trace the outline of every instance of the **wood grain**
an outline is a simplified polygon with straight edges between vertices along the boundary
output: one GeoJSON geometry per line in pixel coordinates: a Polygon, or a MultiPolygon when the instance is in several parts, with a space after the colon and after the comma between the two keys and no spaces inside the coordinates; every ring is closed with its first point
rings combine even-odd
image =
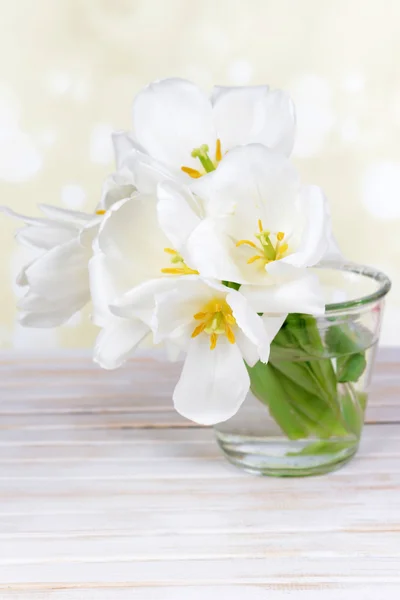
{"type": "Polygon", "coordinates": [[[180,366],[167,364],[160,355],[145,353],[118,372],[101,372],[84,352],[47,355],[0,353],[0,599],[128,600],[279,599],[283,598],[388,600],[400,598],[400,352],[394,349],[381,351],[373,382],[365,430],[358,456],[343,469],[327,476],[303,479],[256,478],[240,472],[222,459],[209,428],[198,427],[176,414],[171,407],[171,394],[180,366]]]}

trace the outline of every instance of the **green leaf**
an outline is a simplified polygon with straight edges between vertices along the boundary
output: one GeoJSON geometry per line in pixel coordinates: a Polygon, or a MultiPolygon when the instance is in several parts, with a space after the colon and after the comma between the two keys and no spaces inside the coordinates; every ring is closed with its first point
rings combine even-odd
{"type": "Polygon", "coordinates": [[[251,368],[247,366],[251,381],[251,389],[254,395],[262,402],[268,406],[271,416],[290,440],[306,438],[309,434],[309,424],[308,419],[302,418],[294,408],[289,400],[288,395],[282,383],[282,378],[272,365],[259,362],[251,368]]]}
{"type": "Polygon", "coordinates": [[[292,356],[296,359],[302,359],[309,360],[315,357],[320,357],[323,346],[317,329],[317,338],[310,342],[308,330],[316,326],[315,318],[307,315],[289,314],[280,330],[273,340],[271,347],[271,357],[291,360],[292,356]]]}
{"type": "Polygon", "coordinates": [[[337,358],[337,381],[341,383],[350,382],[357,382],[363,373],[366,367],[366,359],[364,353],[359,352],[359,353],[348,355],[350,356],[342,356],[337,358]]]}
{"type": "Polygon", "coordinates": [[[310,363],[306,362],[282,361],[270,361],[274,368],[284,375],[286,377],[294,382],[299,386],[303,387],[306,391],[313,395],[318,395],[322,392],[318,380],[315,376],[313,371],[310,367],[310,363]]]}
{"type": "Polygon", "coordinates": [[[242,284],[234,283],[236,282],[224,281],[226,280],[222,281],[222,284],[229,288],[233,289],[237,290],[236,291],[240,289],[241,285],[242,284]]]}
{"type": "Polygon", "coordinates": [[[367,405],[368,395],[367,393],[363,392],[358,392],[357,396],[358,396],[359,403],[362,409],[363,413],[364,413],[367,405]]]}
{"type": "Polygon", "coordinates": [[[348,428],[355,436],[359,437],[363,428],[365,406],[364,399],[365,394],[357,394],[352,385],[351,384],[347,384],[342,387],[347,390],[341,397],[341,407],[343,416],[348,428]]]}
{"type": "MultiPolygon", "coordinates": [[[[283,327],[276,338],[279,344],[290,344],[292,348],[297,348],[298,359],[295,363],[295,357],[286,357],[287,365],[305,365],[298,360],[306,361],[306,368],[307,372],[305,376],[308,381],[307,386],[312,385],[314,389],[306,388],[313,393],[322,394],[327,402],[333,405],[337,405],[336,396],[336,375],[330,358],[324,358],[324,346],[321,338],[316,319],[310,315],[290,314],[287,318],[283,327]],[[316,360],[312,360],[315,356],[316,360]]],[[[287,368],[282,359],[282,354],[277,356],[275,352],[271,352],[270,360],[277,369],[286,370],[287,368]]],[[[304,380],[296,374],[295,380],[304,385],[304,380]]],[[[289,368],[294,373],[297,367],[289,368]]],[[[285,371],[287,376],[291,377],[289,373],[285,371]]]]}
{"type": "Polygon", "coordinates": [[[290,379],[282,376],[282,385],[288,395],[288,399],[295,411],[304,419],[308,419],[310,434],[316,436],[323,438],[330,438],[332,435],[343,436],[347,434],[347,430],[342,420],[340,411],[337,403],[331,404],[327,403],[323,397],[312,394],[306,390],[303,386],[299,385],[290,379]]]}
{"type": "Polygon", "coordinates": [[[330,326],[325,335],[325,342],[330,352],[335,355],[342,355],[362,352],[373,343],[373,337],[370,331],[361,324],[353,320],[354,321],[345,320],[330,326]]]}
{"type": "Polygon", "coordinates": [[[349,382],[356,382],[362,375],[366,367],[366,360],[364,351],[367,332],[362,326],[356,326],[353,322],[352,327],[347,323],[330,326],[325,337],[326,342],[331,352],[337,356],[336,370],[338,382],[342,383],[349,382]]]}

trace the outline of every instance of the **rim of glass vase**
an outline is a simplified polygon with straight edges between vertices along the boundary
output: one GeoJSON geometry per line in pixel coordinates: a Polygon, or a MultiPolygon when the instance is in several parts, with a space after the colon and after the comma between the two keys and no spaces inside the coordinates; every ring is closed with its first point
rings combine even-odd
{"type": "Polygon", "coordinates": [[[379,286],[377,290],[370,294],[361,296],[348,301],[336,303],[327,303],[325,307],[325,315],[330,312],[348,310],[354,308],[371,304],[383,298],[391,290],[391,280],[386,274],[379,270],[369,266],[355,263],[348,262],[344,263],[327,261],[315,266],[317,268],[331,269],[353,273],[370,278],[377,282],[379,286]]]}

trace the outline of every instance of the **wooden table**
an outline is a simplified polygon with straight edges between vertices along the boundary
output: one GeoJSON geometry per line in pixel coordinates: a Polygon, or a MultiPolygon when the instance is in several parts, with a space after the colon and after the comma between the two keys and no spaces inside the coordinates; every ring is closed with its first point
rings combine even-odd
{"type": "Polygon", "coordinates": [[[214,443],[212,430],[195,426],[174,413],[169,399],[179,368],[144,355],[117,372],[101,372],[85,353],[39,357],[0,354],[0,489],[0,599],[122,600],[256,600],[263,599],[374,600],[400,599],[400,355],[393,350],[382,352],[376,371],[363,441],[358,457],[343,469],[327,476],[302,479],[255,478],[236,469],[223,459],[214,443]]]}

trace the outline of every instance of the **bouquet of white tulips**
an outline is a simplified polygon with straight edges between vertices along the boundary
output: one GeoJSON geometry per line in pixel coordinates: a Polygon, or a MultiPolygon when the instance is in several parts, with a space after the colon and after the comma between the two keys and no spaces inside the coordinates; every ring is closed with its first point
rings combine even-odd
{"type": "MultiPolygon", "coordinates": [[[[43,218],[31,218],[7,211],[27,224],[17,232],[18,241],[42,252],[19,273],[18,284],[27,290],[19,303],[21,324],[33,327],[57,327],[91,301],[93,322],[100,327],[93,358],[104,369],[118,368],[149,337],[155,345],[163,345],[172,361],[184,356],[183,368],[172,398],[177,412],[201,424],[211,424],[227,420],[237,412],[253,384],[255,393],[262,396],[261,386],[276,386],[277,377],[269,351],[285,345],[285,338],[291,334],[293,321],[323,314],[325,304],[319,281],[311,267],[338,254],[333,240],[326,198],[318,187],[303,184],[289,158],[295,138],[295,112],[288,94],[261,86],[232,88],[216,87],[209,98],[193,84],[180,78],[153,82],[135,97],[132,114],[132,132],[113,134],[117,170],[106,179],[100,201],[91,214],[41,204],[43,218]]],[[[289,435],[294,435],[290,419],[279,423],[289,435]]],[[[271,399],[270,412],[279,420],[271,399]]],[[[310,382],[317,373],[309,371],[310,382]]],[[[328,376],[321,371],[320,382],[328,376]]]]}

